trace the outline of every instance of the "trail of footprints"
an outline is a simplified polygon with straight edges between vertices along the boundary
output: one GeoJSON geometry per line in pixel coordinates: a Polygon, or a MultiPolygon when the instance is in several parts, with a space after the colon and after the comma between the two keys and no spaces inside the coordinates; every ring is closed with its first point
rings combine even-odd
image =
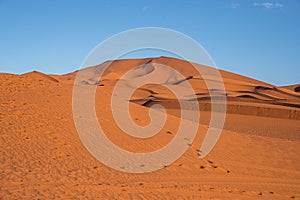
{"type": "Polygon", "coordinates": [[[203,165],[199,165],[201,166],[198,168],[203,169],[214,169],[223,171],[227,173],[228,174],[232,173],[231,172],[230,170],[219,166],[212,161],[210,160],[205,160],[207,164],[203,165]]]}

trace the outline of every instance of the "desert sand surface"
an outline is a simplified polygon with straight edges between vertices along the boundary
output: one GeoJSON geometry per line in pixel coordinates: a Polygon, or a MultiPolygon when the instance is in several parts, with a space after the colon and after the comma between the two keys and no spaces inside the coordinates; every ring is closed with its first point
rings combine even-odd
{"type": "Polygon", "coordinates": [[[105,64],[110,63],[109,67],[100,79],[88,79],[80,84],[97,85],[97,91],[95,96],[97,119],[110,140],[120,147],[132,152],[149,152],[163,147],[175,137],[180,119],[180,109],[178,101],[172,92],[162,85],[146,84],[135,91],[129,103],[131,117],[138,125],[147,125],[149,121],[149,107],[157,103],[164,106],[168,114],[166,124],[157,135],[147,139],[138,139],[123,133],[114,122],[111,110],[111,97],[114,87],[119,80],[127,83],[141,76],[147,76],[160,70],[158,64],[163,64],[174,68],[184,76],[186,80],[179,80],[167,71],[158,71],[167,84],[180,87],[181,82],[188,81],[194,89],[201,111],[198,131],[195,139],[184,154],[172,164],[160,170],[148,173],[132,174],[109,168],[93,157],[81,142],[74,123],[72,109],[72,97],[73,87],[77,72],[61,75],[48,75],[37,71],[19,75],[0,73],[0,140],[1,155],[0,176],[0,199],[300,199],[300,85],[284,86],[276,86],[236,74],[220,70],[226,91],[227,105],[227,113],[224,128],[218,142],[210,153],[203,160],[198,157],[199,149],[208,128],[211,112],[210,94],[204,80],[187,61],[166,57],[153,58],[118,60],[83,69],[96,74],[105,64]],[[129,79],[122,80],[123,74],[137,66],[139,66],[129,79]]]}

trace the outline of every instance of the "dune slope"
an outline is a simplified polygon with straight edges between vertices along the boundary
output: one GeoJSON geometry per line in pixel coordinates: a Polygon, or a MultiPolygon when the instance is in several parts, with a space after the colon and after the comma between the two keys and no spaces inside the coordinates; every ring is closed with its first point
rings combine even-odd
{"type": "Polygon", "coordinates": [[[214,98],[204,81],[189,62],[173,58],[160,57],[158,58],[134,59],[111,61],[85,69],[87,73],[95,75],[81,82],[83,86],[96,85],[95,106],[98,121],[109,139],[115,144],[129,151],[140,152],[148,152],[161,148],[175,137],[180,121],[180,112],[179,101],[184,100],[186,105],[183,109],[193,110],[187,102],[196,100],[201,110],[199,126],[195,140],[190,142],[188,150],[172,164],[155,172],[139,174],[131,174],[112,169],[99,162],[89,153],[80,140],[74,123],[72,109],[72,95],[76,72],[63,75],[48,75],[38,72],[33,72],[21,75],[0,74],[0,145],[1,150],[0,181],[0,199],[51,199],[55,198],[78,199],[224,199],[296,199],[300,197],[300,163],[299,159],[300,145],[300,100],[299,85],[279,87],[243,76],[220,70],[226,91],[227,107],[226,121],[220,139],[211,153],[203,159],[198,158],[199,149],[207,130],[211,114],[211,98],[214,98]],[[164,106],[168,114],[166,124],[158,134],[148,139],[137,139],[122,132],[115,122],[111,110],[111,98],[114,88],[118,82],[122,82],[122,88],[133,87],[141,77],[158,77],[162,84],[146,84],[138,88],[131,97],[129,104],[131,117],[138,125],[147,125],[150,120],[148,115],[150,106],[157,104],[164,106]],[[179,99],[166,87],[182,89],[187,81],[193,88],[196,99],[191,98],[193,94],[186,92],[179,99]],[[182,74],[183,78],[172,72],[161,68],[160,64],[169,66],[182,74]],[[108,69],[104,73],[103,66],[109,65],[108,69]],[[103,72],[101,79],[96,76],[103,72]],[[131,69],[126,77],[122,76],[131,69]]]}

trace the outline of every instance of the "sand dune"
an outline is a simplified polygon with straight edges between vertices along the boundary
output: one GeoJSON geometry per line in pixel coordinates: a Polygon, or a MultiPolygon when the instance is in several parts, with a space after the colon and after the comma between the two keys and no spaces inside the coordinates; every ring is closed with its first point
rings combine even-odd
{"type": "MultiPolygon", "coordinates": [[[[154,151],[168,144],[176,135],[181,114],[180,103],[191,112],[196,111],[190,102],[196,102],[200,109],[200,121],[195,121],[199,127],[194,141],[190,143],[187,152],[172,164],[155,172],[140,174],[131,174],[112,169],[97,161],[82,144],[75,127],[72,111],[72,95],[76,72],[63,75],[48,75],[38,72],[33,72],[21,75],[7,74],[0,74],[0,132],[1,138],[0,199],[51,199],[55,198],[78,199],[297,199],[300,195],[300,163],[299,159],[300,145],[300,85],[284,86],[276,86],[229,72],[220,70],[225,88],[227,103],[227,112],[225,124],[220,139],[211,153],[203,159],[198,158],[199,149],[206,133],[211,115],[211,98],[217,98],[220,93],[212,92],[214,88],[207,88],[205,81],[189,62],[173,58],[161,57],[153,58],[108,61],[100,65],[82,69],[86,74],[78,84],[85,86],[96,85],[95,108],[98,121],[108,138],[115,144],[129,151],[140,152],[154,151]],[[146,79],[157,83],[144,84],[136,90],[130,98],[129,105],[131,117],[135,123],[145,126],[150,122],[149,109],[152,105],[160,104],[167,110],[167,119],[165,125],[157,135],[146,139],[136,138],[123,133],[114,121],[111,109],[111,97],[117,84],[126,91],[141,84],[146,79]],[[165,65],[178,71],[182,77],[168,68],[160,66],[165,65]],[[177,98],[172,90],[182,91],[177,98]],[[193,91],[187,89],[188,84],[192,85],[193,91]],[[103,67],[108,65],[108,69],[103,72],[103,67]],[[97,77],[104,72],[102,78],[97,77]]],[[[206,77],[211,81],[218,81],[210,71],[209,67],[201,66],[209,72],[206,77]]]]}

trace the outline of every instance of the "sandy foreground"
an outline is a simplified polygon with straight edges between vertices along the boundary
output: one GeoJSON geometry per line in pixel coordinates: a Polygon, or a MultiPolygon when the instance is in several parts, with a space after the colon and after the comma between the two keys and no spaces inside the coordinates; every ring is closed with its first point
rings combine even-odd
{"type": "MultiPolygon", "coordinates": [[[[99,80],[88,79],[81,84],[98,86],[95,98],[95,108],[98,121],[108,138],[119,147],[134,152],[147,152],[159,149],[175,138],[180,120],[180,109],[177,97],[163,85],[151,84],[144,85],[134,92],[129,103],[130,113],[133,121],[143,126],[151,122],[148,113],[151,106],[157,104],[163,105],[168,113],[165,126],[153,137],[146,139],[138,139],[123,133],[114,121],[111,109],[111,96],[115,85],[129,69],[139,66],[126,82],[142,77],[157,73],[166,84],[178,86],[187,81],[192,85],[201,110],[197,134],[195,140],[190,142],[188,149],[178,160],[160,170],[149,173],[133,174],[119,171],[106,166],[93,157],[81,142],[74,123],[72,109],[72,95],[76,72],[63,75],[48,75],[38,72],[32,72],[20,75],[0,73],[0,161],[0,199],[161,199],[298,199],[300,195],[300,85],[279,87],[225,71],[220,71],[225,86],[227,99],[227,112],[225,124],[220,139],[211,152],[203,160],[198,157],[199,149],[208,128],[211,114],[211,105],[209,91],[203,79],[188,62],[169,57],[134,59],[113,61],[99,80]],[[159,64],[163,64],[174,68],[184,76],[186,80],[178,80],[175,75],[160,69],[159,64]]],[[[104,64],[85,69],[96,73],[104,64]]]]}

